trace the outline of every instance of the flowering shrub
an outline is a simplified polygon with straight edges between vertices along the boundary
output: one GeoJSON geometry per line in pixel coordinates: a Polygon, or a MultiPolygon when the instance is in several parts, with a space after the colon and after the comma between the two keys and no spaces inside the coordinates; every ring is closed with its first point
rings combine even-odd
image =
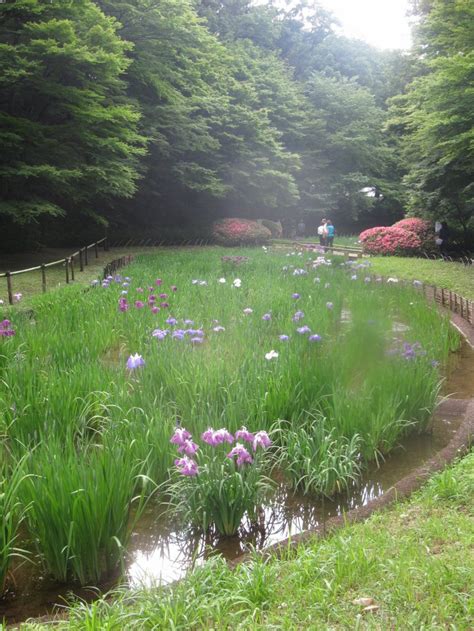
{"type": "Polygon", "coordinates": [[[421,251],[422,243],[420,239],[415,233],[399,227],[376,227],[364,231],[360,234],[359,239],[362,244],[364,252],[376,255],[415,255],[421,251]]]}
{"type": "Polygon", "coordinates": [[[429,221],[418,218],[406,218],[395,223],[392,227],[397,228],[401,228],[417,235],[421,242],[421,247],[423,251],[431,250],[435,249],[435,245],[433,227],[429,221]]]}
{"type": "Polygon", "coordinates": [[[176,445],[179,457],[175,459],[177,477],[170,490],[172,501],[176,511],[182,514],[184,521],[207,531],[213,524],[220,534],[230,536],[236,533],[245,514],[255,520],[257,508],[269,488],[269,481],[263,474],[266,450],[272,443],[265,431],[251,433],[244,426],[233,435],[225,427],[217,430],[210,428],[201,434],[201,446],[194,442],[189,431],[181,427],[177,427],[169,442],[176,445]]]}
{"type": "Polygon", "coordinates": [[[213,224],[212,231],[212,236],[216,243],[226,246],[251,245],[255,245],[268,243],[272,235],[269,229],[255,221],[245,219],[233,218],[218,220],[213,224]]]}

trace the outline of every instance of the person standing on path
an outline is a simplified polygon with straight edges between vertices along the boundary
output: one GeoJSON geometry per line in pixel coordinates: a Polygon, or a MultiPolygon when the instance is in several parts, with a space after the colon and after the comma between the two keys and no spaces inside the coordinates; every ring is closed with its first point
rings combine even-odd
{"type": "Polygon", "coordinates": [[[318,231],[319,242],[320,246],[324,247],[326,244],[326,222],[327,222],[326,218],[322,218],[321,223],[318,227],[317,233],[318,231]]]}
{"type": "Polygon", "coordinates": [[[335,230],[334,226],[330,220],[327,220],[326,225],[326,243],[327,247],[332,248],[335,234],[335,230]]]}

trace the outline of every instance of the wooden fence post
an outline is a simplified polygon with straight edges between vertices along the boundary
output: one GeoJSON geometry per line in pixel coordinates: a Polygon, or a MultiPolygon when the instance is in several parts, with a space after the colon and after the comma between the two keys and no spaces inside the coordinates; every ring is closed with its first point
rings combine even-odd
{"type": "Polygon", "coordinates": [[[96,259],[99,258],[98,248],[98,244],[96,241],[94,245],[95,249],[95,257],[96,259]]]}
{"type": "Polygon", "coordinates": [[[67,284],[69,284],[69,259],[67,258],[64,259],[65,263],[66,283],[67,284]]]}
{"type": "Polygon", "coordinates": [[[82,272],[84,271],[83,256],[83,248],[80,248],[79,253],[79,259],[80,271],[82,272]]]}
{"type": "Polygon", "coordinates": [[[84,254],[85,264],[87,267],[88,263],[88,246],[85,246],[84,250],[84,254]]]}
{"type": "Polygon", "coordinates": [[[75,279],[74,262],[74,256],[71,256],[70,259],[71,278],[72,281],[76,280],[75,279]]]}
{"type": "Polygon", "coordinates": [[[7,284],[8,296],[9,304],[12,305],[13,303],[13,297],[11,279],[11,272],[7,271],[6,274],[7,284]]]}
{"type": "Polygon", "coordinates": [[[42,285],[42,292],[45,293],[46,291],[46,268],[44,264],[42,265],[41,266],[42,285]]]}

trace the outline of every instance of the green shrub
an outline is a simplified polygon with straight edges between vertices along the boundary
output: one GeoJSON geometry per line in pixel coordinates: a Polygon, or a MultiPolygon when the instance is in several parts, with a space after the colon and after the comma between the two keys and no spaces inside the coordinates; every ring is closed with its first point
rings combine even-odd
{"type": "Polygon", "coordinates": [[[265,219],[258,220],[258,222],[270,231],[273,238],[281,238],[283,231],[282,225],[280,221],[276,222],[271,220],[265,219]]]}

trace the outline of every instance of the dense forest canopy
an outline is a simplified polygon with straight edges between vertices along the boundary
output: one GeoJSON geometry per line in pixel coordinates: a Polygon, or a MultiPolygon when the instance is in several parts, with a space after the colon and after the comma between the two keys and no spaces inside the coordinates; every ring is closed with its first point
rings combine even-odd
{"type": "Polygon", "coordinates": [[[287,8],[244,0],[80,0],[72,1],[8,0],[0,4],[0,188],[1,242],[20,233],[40,242],[66,235],[73,241],[102,231],[105,224],[117,234],[166,233],[203,236],[214,217],[230,216],[279,218],[287,226],[329,214],[342,232],[392,222],[407,213],[456,222],[468,233],[473,207],[473,77],[474,5],[471,0],[412,2],[418,20],[413,51],[379,51],[362,42],[341,37],[333,31],[334,17],[314,2],[302,2],[287,8]],[[372,197],[360,191],[371,188],[372,197]]]}

